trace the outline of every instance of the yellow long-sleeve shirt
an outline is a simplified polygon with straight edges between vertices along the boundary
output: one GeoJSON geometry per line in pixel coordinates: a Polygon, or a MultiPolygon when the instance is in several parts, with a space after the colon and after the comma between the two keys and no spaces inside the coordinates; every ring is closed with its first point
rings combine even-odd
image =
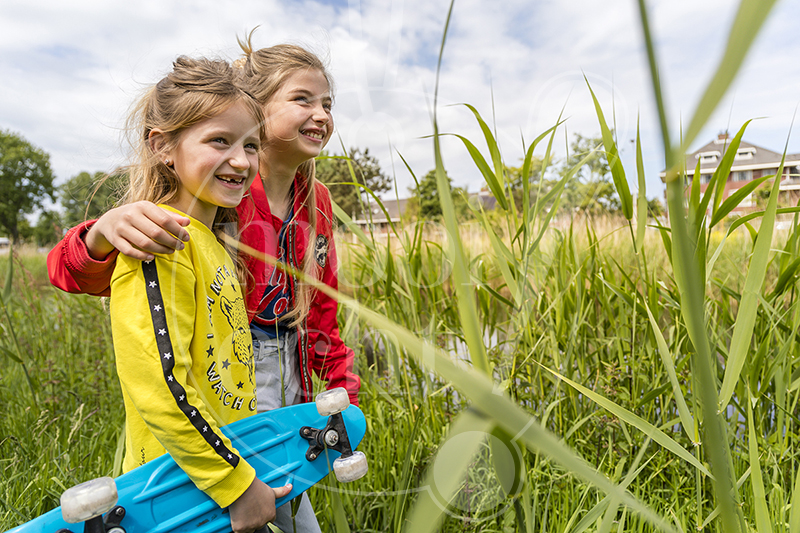
{"type": "Polygon", "coordinates": [[[218,428],[256,413],[254,366],[251,342],[244,300],[231,259],[208,228],[193,218],[188,228],[190,239],[184,250],[157,256],[154,261],[143,262],[119,255],[111,283],[111,318],[114,347],[126,412],[126,454],[123,467],[126,472],[159,456],[167,451],[198,487],[223,507],[230,505],[248,488],[255,475],[253,468],[242,459],[218,428]]]}

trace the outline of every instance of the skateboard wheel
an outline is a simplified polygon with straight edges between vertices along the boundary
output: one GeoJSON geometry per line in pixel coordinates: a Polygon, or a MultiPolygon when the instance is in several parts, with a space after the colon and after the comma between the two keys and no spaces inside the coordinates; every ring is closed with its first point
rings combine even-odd
{"type": "Polygon", "coordinates": [[[356,450],[352,455],[345,457],[340,457],[333,461],[333,469],[338,481],[343,482],[350,482],[361,478],[366,475],[368,469],[368,465],[366,457],[364,453],[356,450]]]}
{"type": "Polygon", "coordinates": [[[79,484],[63,492],[61,496],[61,510],[64,520],[69,523],[80,523],[101,515],[107,512],[116,505],[118,496],[115,481],[109,477],[102,477],[79,484]]]}
{"type": "Polygon", "coordinates": [[[345,388],[339,387],[322,392],[317,395],[315,401],[318,413],[322,416],[329,416],[344,411],[350,405],[348,393],[345,388]]]}

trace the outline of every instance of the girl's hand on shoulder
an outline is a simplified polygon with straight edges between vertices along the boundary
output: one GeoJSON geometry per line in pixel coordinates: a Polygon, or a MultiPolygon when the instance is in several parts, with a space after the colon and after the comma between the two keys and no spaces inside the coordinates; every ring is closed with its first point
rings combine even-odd
{"type": "Polygon", "coordinates": [[[233,533],[252,533],[260,529],[268,523],[274,521],[276,514],[275,500],[289,494],[292,488],[291,484],[273,489],[261,481],[256,477],[246,490],[234,503],[229,506],[229,511],[233,533]]]}
{"type": "Polygon", "coordinates": [[[124,255],[141,260],[151,260],[154,253],[167,254],[182,249],[189,238],[189,234],[184,228],[189,225],[189,218],[161,208],[150,202],[142,201],[121,206],[110,210],[100,217],[87,233],[85,239],[89,255],[96,260],[102,260],[115,249],[124,255]]]}

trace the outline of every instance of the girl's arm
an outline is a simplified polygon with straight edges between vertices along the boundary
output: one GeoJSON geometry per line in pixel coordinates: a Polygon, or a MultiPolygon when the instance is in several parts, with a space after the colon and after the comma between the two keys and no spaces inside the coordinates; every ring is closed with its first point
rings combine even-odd
{"type": "Polygon", "coordinates": [[[144,260],[152,259],[152,253],[172,253],[190,239],[184,227],[188,225],[189,218],[167,211],[149,202],[138,202],[111,209],[98,220],[86,222],[70,230],[48,255],[47,261],[50,280],[53,285],[67,292],[107,296],[118,251],[133,258],[144,260]]]}
{"type": "MultiPolygon", "coordinates": [[[[148,461],[167,451],[197,486],[213,499],[220,507],[227,507],[239,499],[255,479],[255,471],[238,453],[229,439],[222,434],[217,419],[205,403],[212,400],[207,391],[203,395],[199,388],[206,377],[205,371],[198,371],[196,361],[205,364],[207,353],[193,354],[191,350],[200,351],[199,344],[193,344],[197,316],[206,316],[206,302],[199,309],[194,286],[200,282],[189,261],[172,261],[180,256],[158,256],[153,262],[143,262],[121,257],[113,280],[110,304],[112,331],[118,373],[125,401],[127,434],[135,450],[127,450],[126,469],[148,461]],[[155,264],[156,275],[149,270],[155,264]]],[[[245,416],[247,405],[245,400],[241,416],[245,416]]],[[[215,367],[218,374],[223,374],[222,369],[215,367]]]]}

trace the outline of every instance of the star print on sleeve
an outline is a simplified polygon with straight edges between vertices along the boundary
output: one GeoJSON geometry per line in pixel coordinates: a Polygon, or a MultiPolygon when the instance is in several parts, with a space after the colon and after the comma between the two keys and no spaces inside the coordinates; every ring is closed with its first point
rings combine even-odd
{"type": "Polygon", "coordinates": [[[243,388],[243,384],[241,381],[236,384],[238,385],[236,385],[238,389],[242,389],[243,388]]]}
{"type": "Polygon", "coordinates": [[[231,363],[230,363],[228,359],[227,359],[225,360],[224,360],[222,365],[223,367],[223,369],[228,369],[231,363]]]}
{"type": "MultiPolygon", "coordinates": [[[[205,418],[204,413],[199,411],[187,399],[187,392],[184,384],[173,373],[175,366],[174,350],[163,306],[164,302],[161,291],[158,287],[158,262],[143,262],[142,266],[148,303],[151,309],[151,316],[156,345],[161,356],[161,363],[164,379],[169,390],[189,424],[194,427],[200,437],[216,449],[218,456],[234,468],[238,465],[240,457],[230,451],[225,443],[221,441],[215,431],[205,418]]],[[[214,347],[210,345],[207,352],[209,356],[213,355],[214,347]]]]}

